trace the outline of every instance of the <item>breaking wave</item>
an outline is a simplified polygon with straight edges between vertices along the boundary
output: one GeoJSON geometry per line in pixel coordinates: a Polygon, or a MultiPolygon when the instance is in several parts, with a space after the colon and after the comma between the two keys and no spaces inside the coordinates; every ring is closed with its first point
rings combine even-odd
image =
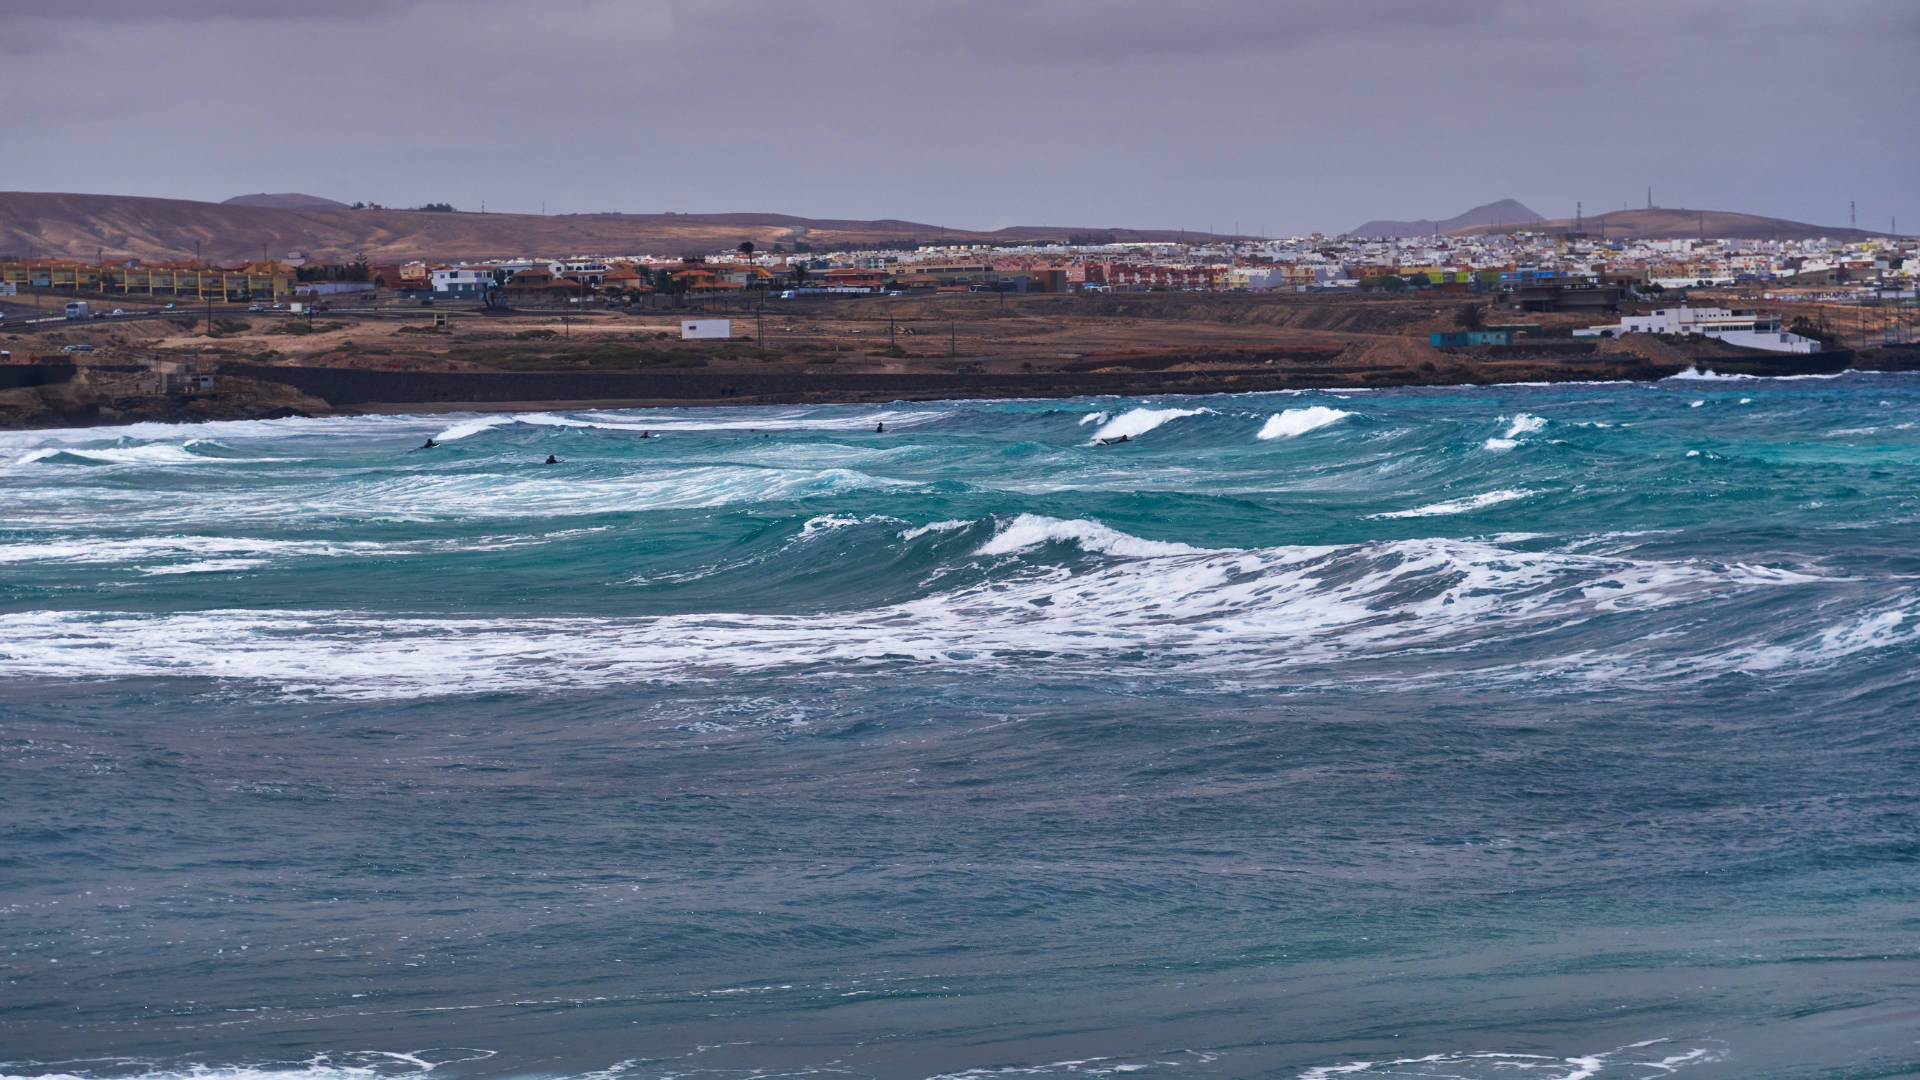
{"type": "Polygon", "coordinates": [[[1353,414],[1347,411],[1316,405],[1300,409],[1290,409],[1271,415],[1258,432],[1256,437],[1261,440],[1271,440],[1295,437],[1336,423],[1353,414]]]}
{"type": "MultiPolygon", "coordinates": [[[[849,671],[904,662],[963,670],[1001,668],[1044,653],[1055,668],[1101,667],[1111,655],[1152,652],[1164,669],[1256,676],[1260,671],[1473,641],[1483,649],[1501,638],[1547,634],[1604,612],[1651,611],[1820,579],[1766,567],[1615,559],[1560,553],[1524,553],[1477,541],[1427,539],[1340,546],[1211,549],[1133,536],[1096,522],[1023,514],[999,525],[990,539],[947,571],[959,574],[973,558],[1017,558],[964,584],[872,609],[793,615],[691,613],[639,618],[515,618],[388,615],[359,611],[209,610],[155,615],[114,610],[0,613],[0,675],[84,678],[165,675],[250,680],[291,693],[355,698],[400,697],[712,677],[724,672],[815,669],[849,671]],[[1102,559],[1076,569],[1047,554],[1061,544],[1102,559]]],[[[1815,660],[1836,647],[1857,651],[1908,639],[1918,626],[1904,617],[1851,631],[1812,631],[1804,644],[1726,652],[1727,662],[1759,671],[1815,660]]],[[[873,520],[814,519],[813,532],[873,520]]]]}
{"type": "Polygon", "coordinates": [[[1153,430],[1172,420],[1211,412],[1214,410],[1197,408],[1193,409],[1170,408],[1160,409],[1140,407],[1130,410],[1101,424],[1092,435],[1094,441],[1137,437],[1153,430]]]}

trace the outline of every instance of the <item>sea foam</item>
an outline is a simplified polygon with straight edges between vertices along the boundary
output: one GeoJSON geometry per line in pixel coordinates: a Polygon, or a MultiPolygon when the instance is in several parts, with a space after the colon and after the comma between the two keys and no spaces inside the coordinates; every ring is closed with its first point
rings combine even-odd
{"type": "Polygon", "coordinates": [[[1205,408],[1187,409],[1174,408],[1162,409],[1140,407],[1129,410],[1100,425],[1091,437],[1095,441],[1117,439],[1123,437],[1134,438],[1151,431],[1172,420],[1214,411],[1205,408]]]}
{"type": "Polygon", "coordinates": [[[1289,409],[1270,416],[1255,436],[1262,441],[1296,437],[1311,431],[1332,425],[1353,414],[1348,411],[1317,405],[1299,409],[1289,409]]]}

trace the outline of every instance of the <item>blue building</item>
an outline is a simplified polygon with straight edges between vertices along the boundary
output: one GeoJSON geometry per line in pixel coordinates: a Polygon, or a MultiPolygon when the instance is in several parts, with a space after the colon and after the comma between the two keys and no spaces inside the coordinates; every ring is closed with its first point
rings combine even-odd
{"type": "Polygon", "coordinates": [[[1515,333],[1510,329],[1487,329],[1483,330],[1447,332],[1434,332],[1430,334],[1429,342],[1431,346],[1438,348],[1454,348],[1481,345],[1514,345],[1515,333]]]}

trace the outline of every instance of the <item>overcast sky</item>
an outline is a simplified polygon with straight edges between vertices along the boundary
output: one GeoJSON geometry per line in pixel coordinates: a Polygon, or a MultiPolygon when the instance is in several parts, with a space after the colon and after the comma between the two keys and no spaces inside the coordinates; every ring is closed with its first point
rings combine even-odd
{"type": "Polygon", "coordinates": [[[1508,196],[1551,218],[1645,204],[1726,209],[1842,226],[1855,199],[1862,227],[1920,232],[1920,3],[1915,0],[1608,0],[1599,4],[1540,0],[1343,0],[1312,4],[1257,0],[1039,0],[915,3],[910,0],[425,0],[334,0],[296,5],[257,0],[0,0],[0,56],[8,100],[0,110],[0,190],[79,191],[217,200],[264,189],[405,206],[430,201],[514,211],[774,211],[818,217],[898,217],[963,228],[1029,224],[1339,232],[1373,217],[1438,218],[1508,196]]]}

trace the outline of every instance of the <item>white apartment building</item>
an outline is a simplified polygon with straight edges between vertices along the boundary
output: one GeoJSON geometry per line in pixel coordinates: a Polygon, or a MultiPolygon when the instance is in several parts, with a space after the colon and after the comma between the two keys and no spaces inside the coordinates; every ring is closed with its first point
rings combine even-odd
{"type": "Polygon", "coordinates": [[[492,267],[460,267],[431,270],[430,279],[435,297],[482,297],[496,285],[492,267]]]}
{"type": "Polygon", "coordinates": [[[1814,353],[1821,351],[1820,342],[1782,330],[1779,315],[1764,315],[1753,310],[1740,311],[1718,308],[1691,308],[1684,305],[1678,308],[1656,310],[1650,314],[1624,317],[1619,323],[1572,331],[1575,337],[1617,337],[1627,333],[1694,335],[1716,339],[1732,345],[1777,352],[1814,353]]]}

